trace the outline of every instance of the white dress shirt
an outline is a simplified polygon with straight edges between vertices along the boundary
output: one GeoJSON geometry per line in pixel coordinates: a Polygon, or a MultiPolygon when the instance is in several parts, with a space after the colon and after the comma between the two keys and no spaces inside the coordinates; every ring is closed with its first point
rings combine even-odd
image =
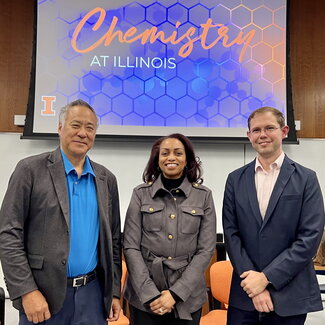
{"type": "Polygon", "coordinates": [[[263,167],[258,158],[256,158],[255,171],[255,182],[260,211],[263,219],[265,215],[267,208],[272,192],[280,171],[285,155],[283,152],[270,166],[270,170],[266,171],[263,167]]]}

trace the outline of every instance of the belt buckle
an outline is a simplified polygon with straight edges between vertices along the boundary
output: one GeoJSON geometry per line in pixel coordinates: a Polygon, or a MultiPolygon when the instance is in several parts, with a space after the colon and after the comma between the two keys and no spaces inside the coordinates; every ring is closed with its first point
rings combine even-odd
{"type": "Polygon", "coordinates": [[[87,278],[86,276],[82,276],[74,278],[73,277],[73,281],[72,286],[74,287],[78,287],[82,286],[86,284],[87,278]],[[78,281],[80,281],[81,279],[82,281],[78,283],[78,281]]]}

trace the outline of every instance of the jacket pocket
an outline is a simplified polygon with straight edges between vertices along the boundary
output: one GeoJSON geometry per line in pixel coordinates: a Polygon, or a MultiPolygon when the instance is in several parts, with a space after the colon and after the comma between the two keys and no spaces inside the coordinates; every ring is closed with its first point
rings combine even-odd
{"type": "Polygon", "coordinates": [[[300,200],[302,199],[302,195],[297,194],[299,195],[297,195],[293,194],[291,195],[282,195],[279,199],[279,201],[282,200],[280,201],[284,200],[282,201],[296,200],[300,200]]]}
{"type": "Polygon", "coordinates": [[[146,204],[141,206],[141,210],[143,217],[143,227],[146,231],[153,232],[157,232],[161,230],[162,229],[163,217],[162,212],[164,208],[164,205],[154,204],[146,204]]]}
{"type": "Polygon", "coordinates": [[[29,264],[32,270],[33,269],[41,269],[43,268],[44,260],[44,256],[40,255],[32,254],[28,254],[28,258],[29,264]]]}
{"type": "Polygon", "coordinates": [[[191,234],[198,233],[199,231],[201,219],[204,213],[203,209],[201,208],[185,206],[184,207],[180,207],[182,212],[181,225],[181,232],[185,234],[191,234]]]}

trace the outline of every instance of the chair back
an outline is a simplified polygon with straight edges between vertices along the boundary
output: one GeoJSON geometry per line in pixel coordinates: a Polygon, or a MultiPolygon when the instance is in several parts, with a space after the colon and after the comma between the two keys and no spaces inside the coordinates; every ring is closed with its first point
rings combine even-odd
{"type": "Polygon", "coordinates": [[[229,304],[229,298],[230,288],[233,270],[233,268],[230,261],[218,261],[212,265],[210,269],[211,289],[213,297],[220,302],[224,304],[229,304]]]}

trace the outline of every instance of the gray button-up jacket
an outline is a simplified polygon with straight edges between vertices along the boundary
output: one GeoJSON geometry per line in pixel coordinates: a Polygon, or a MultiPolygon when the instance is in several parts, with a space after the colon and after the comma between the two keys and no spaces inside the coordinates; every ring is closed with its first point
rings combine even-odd
{"type": "Polygon", "coordinates": [[[204,273],[214,251],[216,243],[216,215],[211,190],[200,184],[190,183],[186,177],[179,188],[168,191],[164,188],[160,176],[154,183],[142,184],[134,189],[129,207],[127,212],[124,230],[124,252],[128,269],[128,276],[124,295],[131,305],[144,311],[151,312],[147,303],[159,295],[162,290],[170,289],[182,300],[176,304],[176,313],[180,319],[191,319],[190,313],[197,311],[204,303],[206,299],[206,287],[204,273]]]}

